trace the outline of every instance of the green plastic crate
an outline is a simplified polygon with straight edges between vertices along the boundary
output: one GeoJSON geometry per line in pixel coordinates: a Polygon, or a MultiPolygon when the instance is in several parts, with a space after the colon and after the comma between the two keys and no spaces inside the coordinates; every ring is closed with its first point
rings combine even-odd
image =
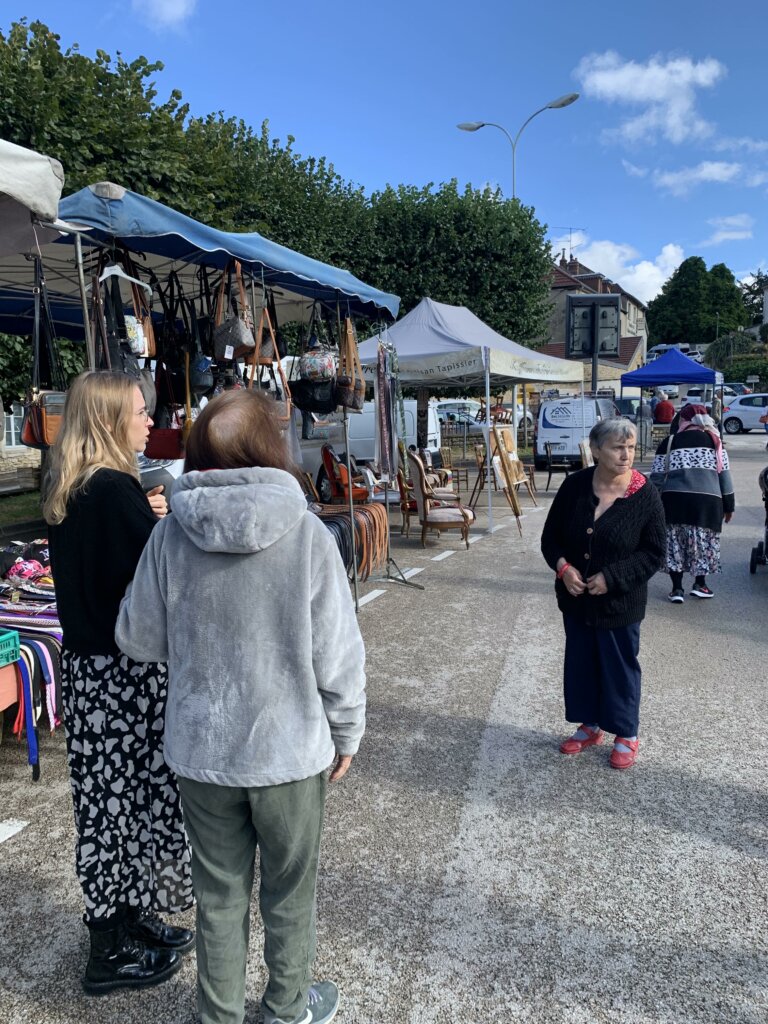
{"type": "Polygon", "coordinates": [[[17,631],[0,628],[0,668],[18,660],[20,656],[20,652],[19,635],[17,631]]]}

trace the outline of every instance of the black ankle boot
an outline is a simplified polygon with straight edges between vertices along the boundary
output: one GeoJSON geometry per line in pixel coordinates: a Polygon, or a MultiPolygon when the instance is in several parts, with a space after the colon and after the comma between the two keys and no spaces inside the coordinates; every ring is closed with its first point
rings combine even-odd
{"type": "Polygon", "coordinates": [[[120,987],[140,987],[158,984],[168,979],[179,970],[182,964],[182,957],[177,951],[147,947],[128,933],[124,918],[116,916],[114,926],[108,929],[89,927],[90,941],[90,955],[82,983],[86,993],[99,996],[120,987]]]}
{"type": "Polygon", "coordinates": [[[128,908],[126,912],[126,924],[129,934],[134,938],[150,946],[160,949],[170,949],[182,953],[188,952],[195,947],[195,933],[190,930],[165,924],[154,912],[137,908],[128,908]]]}

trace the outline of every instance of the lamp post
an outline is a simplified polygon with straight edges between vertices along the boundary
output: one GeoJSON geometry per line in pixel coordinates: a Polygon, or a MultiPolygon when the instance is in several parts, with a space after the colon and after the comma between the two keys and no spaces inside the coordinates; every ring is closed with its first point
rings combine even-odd
{"type": "Polygon", "coordinates": [[[457,128],[464,131],[474,132],[486,126],[495,127],[502,131],[510,143],[512,151],[512,198],[516,199],[516,149],[522,132],[532,119],[548,109],[560,109],[574,103],[579,97],[579,93],[570,93],[557,98],[531,114],[522,125],[513,139],[509,132],[500,124],[492,122],[463,122],[458,124],[457,128]]]}

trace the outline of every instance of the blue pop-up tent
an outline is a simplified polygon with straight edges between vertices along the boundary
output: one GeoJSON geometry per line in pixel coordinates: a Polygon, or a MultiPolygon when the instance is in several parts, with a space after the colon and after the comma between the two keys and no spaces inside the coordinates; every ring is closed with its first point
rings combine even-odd
{"type": "MultiPolygon", "coordinates": [[[[234,256],[253,279],[259,301],[261,284],[273,291],[279,322],[307,319],[314,300],[335,308],[338,302],[343,315],[388,320],[397,317],[399,298],[364,283],[349,272],[295,252],[256,233],[223,232],[199,222],[157,202],[107,181],[86,187],[59,202],[59,218],[79,227],[79,239],[83,252],[86,280],[103,246],[119,245],[134,253],[143,278],[150,269],[163,282],[171,270],[177,271],[187,295],[197,295],[197,272],[200,265],[220,271],[234,256]]],[[[69,320],[68,299],[76,300],[80,291],[76,250],[72,234],[40,247],[51,303],[61,306],[60,322],[69,320]]],[[[0,258],[0,291],[18,297],[31,292],[32,273],[29,255],[38,250],[33,240],[27,249],[0,258]]],[[[0,330],[19,332],[25,311],[23,302],[0,304],[0,330]]],[[[62,333],[70,333],[68,324],[62,333]]]]}
{"type": "Polygon", "coordinates": [[[366,284],[347,271],[313,259],[267,239],[257,233],[225,232],[201,223],[158,202],[111,183],[100,183],[84,188],[59,202],[59,216],[64,220],[88,227],[87,237],[108,244],[116,239],[130,251],[156,257],[167,263],[201,265],[220,270],[234,257],[264,285],[330,304],[342,299],[344,311],[354,316],[393,319],[398,314],[399,298],[366,284]]]}
{"type": "Polygon", "coordinates": [[[625,373],[620,378],[622,387],[631,386],[642,388],[661,386],[668,384],[709,384],[722,383],[722,374],[691,359],[676,349],[670,349],[668,352],[639,369],[625,373]]]}

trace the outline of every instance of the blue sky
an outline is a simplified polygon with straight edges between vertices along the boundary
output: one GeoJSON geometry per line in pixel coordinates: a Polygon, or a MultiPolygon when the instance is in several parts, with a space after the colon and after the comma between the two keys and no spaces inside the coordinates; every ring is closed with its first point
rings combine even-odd
{"type": "Polygon", "coordinates": [[[490,126],[472,134],[456,130],[458,121],[495,121],[514,135],[530,113],[566,92],[579,91],[581,99],[566,109],[545,111],[527,126],[517,149],[517,194],[548,225],[556,249],[572,244],[576,255],[647,302],[684,258],[700,254],[708,263],[725,262],[739,278],[768,263],[764,213],[768,191],[768,125],[765,118],[764,35],[758,20],[725,5],[649,0],[643,5],[477,0],[473,5],[452,0],[396,0],[376,5],[344,0],[267,6],[239,0],[106,0],[98,5],[82,0],[41,0],[30,7],[7,0],[0,21],[3,30],[21,16],[40,19],[60,35],[64,48],[76,42],[87,56],[100,48],[130,60],[141,54],[166,65],[156,81],[160,100],[179,87],[195,114],[221,110],[258,127],[266,117],[274,137],[294,136],[298,153],[329,158],[343,177],[374,191],[388,183],[491,182],[511,196],[511,147],[501,132],[490,126]]]}

